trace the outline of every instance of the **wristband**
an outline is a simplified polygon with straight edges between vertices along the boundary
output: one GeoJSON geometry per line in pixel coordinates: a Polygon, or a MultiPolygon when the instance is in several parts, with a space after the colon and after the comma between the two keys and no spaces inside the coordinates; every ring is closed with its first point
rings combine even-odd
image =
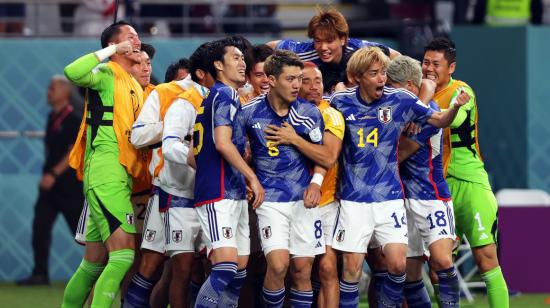
{"type": "Polygon", "coordinates": [[[310,183],[314,183],[320,186],[322,186],[323,181],[324,177],[324,176],[319,173],[315,173],[312,178],[310,182],[310,183]]]}
{"type": "Polygon", "coordinates": [[[102,49],[95,52],[95,54],[99,61],[101,62],[108,58],[114,54],[116,53],[116,45],[110,45],[107,47],[102,49]]]}

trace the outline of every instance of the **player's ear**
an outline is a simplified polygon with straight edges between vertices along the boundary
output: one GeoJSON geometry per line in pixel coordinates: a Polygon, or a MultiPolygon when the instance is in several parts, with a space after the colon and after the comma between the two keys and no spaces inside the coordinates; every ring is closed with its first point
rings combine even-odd
{"type": "Polygon", "coordinates": [[[339,38],[340,42],[340,45],[343,46],[346,44],[347,37],[343,36],[339,38]]]}
{"type": "Polygon", "coordinates": [[[456,66],[456,62],[454,62],[450,64],[449,67],[449,74],[453,74],[455,70],[456,66]]]}
{"type": "Polygon", "coordinates": [[[276,79],[274,75],[269,75],[267,76],[269,84],[271,87],[275,87],[276,79]]]}
{"type": "Polygon", "coordinates": [[[223,71],[223,65],[222,61],[218,60],[217,61],[213,61],[215,62],[213,63],[216,70],[219,71],[223,71]]]}

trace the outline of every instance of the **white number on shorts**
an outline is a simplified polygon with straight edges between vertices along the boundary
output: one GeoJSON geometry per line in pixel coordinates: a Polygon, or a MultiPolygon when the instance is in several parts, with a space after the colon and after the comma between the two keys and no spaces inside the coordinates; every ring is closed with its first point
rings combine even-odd
{"type": "Polygon", "coordinates": [[[478,211],[474,217],[477,220],[478,224],[478,231],[482,231],[485,230],[484,226],[483,226],[479,212],[478,211]]]}

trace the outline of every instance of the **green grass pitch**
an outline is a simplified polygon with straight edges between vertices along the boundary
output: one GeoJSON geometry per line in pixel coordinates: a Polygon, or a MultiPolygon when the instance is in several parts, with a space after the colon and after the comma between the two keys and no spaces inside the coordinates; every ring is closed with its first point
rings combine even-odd
{"type": "MultiPolygon", "coordinates": [[[[54,283],[50,286],[28,287],[20,287],[6,283],[0,284],[0,307],[4,307],[33,308],[37,307],[46,308],[56,308],[60,307],[65,283],[54,283]]],[[[550,308],[550,294],[524,294],[510,298],[510,307],[515,308],[550,308]]],[[[474,303],[470,304],[463,301],[460,307],[469,308],[488,307],[487,299],[484,295],[476,294],[474,303]]],[[[367,308],[366,300],[361,302],[359,308],[367,308]]],[[[120,307],[120,302],[118,296],[113,307],[120,307]]]]}

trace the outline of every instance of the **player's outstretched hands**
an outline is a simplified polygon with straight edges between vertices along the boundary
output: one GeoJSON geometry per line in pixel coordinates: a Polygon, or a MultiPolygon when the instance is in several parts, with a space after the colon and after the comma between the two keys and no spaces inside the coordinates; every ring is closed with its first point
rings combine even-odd
{"type": "Polygon", "coordinates": [[[294,144],[297,138],[299,138],[291,124],[284,122],[281,127],[274,125],[269,125],[263,130],[266,134],[266,139],[274,142],[270,145],[275,147],[281,144],[294,144]]]}
{"type": "Polygon", "coordinates": [[[265,198],[265,191],[263,187],[257,178],[256,178],[250,182],[247,186],[247,190],[249,190],[252,192],[253,196],[251,196],[253,201],[252,205],[253,209],[257,209],[263,202],[265,198]]]}
{"type": "Polygon", "coordinates": [[[130,54],[132,51],[133,53],[133,47],[130,41],[128,40],[116,44],[116,53],[121,55],[124,54],[130,54]]]}
{"type": "Polygon", "coordinates": [[[310,183],[304,192],[304,197],[303,195],[304,202],[304,206],[307,208],[313,208],[319,205],[321,194],[319,185],[314,183],[310,183]]]}
{"type": "Polygon", "coordinates": [[[460,90],[460,94],[457,96],[456,97],[453,103],[454,106],[460,107],[464,105],[469,101],[471,97],[470,96],[465,90],[461,89],[460,90]]]}

